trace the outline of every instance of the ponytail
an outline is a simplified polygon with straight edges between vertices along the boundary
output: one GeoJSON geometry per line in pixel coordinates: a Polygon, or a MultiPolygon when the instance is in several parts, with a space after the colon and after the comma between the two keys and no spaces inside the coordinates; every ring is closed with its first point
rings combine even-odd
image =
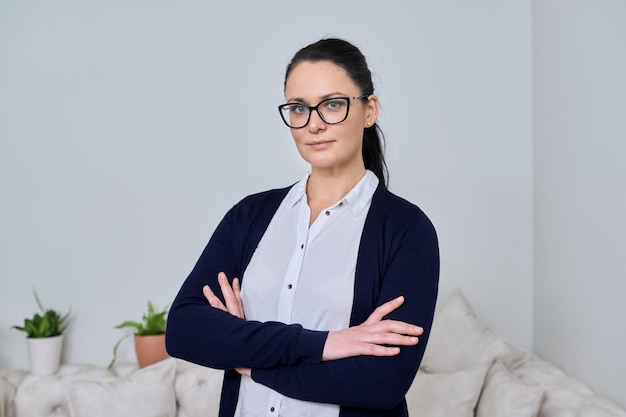
{"type": "Polygon", "coordinates": [[[373,172],[378,177],[380,185],[387,189],[388,183],[388,171],[384,156],[384,136],[377,123],[365,129],[363,139],[362,152],[365,168],[373,172]]]}

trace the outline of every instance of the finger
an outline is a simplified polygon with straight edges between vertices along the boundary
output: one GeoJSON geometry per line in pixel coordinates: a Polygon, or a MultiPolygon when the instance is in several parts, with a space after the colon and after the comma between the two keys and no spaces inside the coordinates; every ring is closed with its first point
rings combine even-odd
{"type": "Polygon", "coordinates": [[[217,308],[224,311],[228,311],[224,305],[221,301],[212,291],[208,285],[203,286],[203,294],[207,300],[209,304],[210,305],[215,308],[217,308]]]}
{"type": "Polygon", "coordinates": [[[399,345],[409,346],[416,345],[419,341],[418,337],[424,332],[420,327],[400,322],[389,323],[388,321],[383,321],[370,326],[358,326],[354,328],[353,339],[355,342],[382,345],[399,345]]]}
{"type": "Polygon", "coordinates": [[[408,323],[400,321],[394,320],[384,320],[368,326],[368,331],[373,334],[380,333],[393,333],[402,335],[417,336],[422,335],[424,331],[422,327],[408,323]]]}
{"type": "Polygon", "coordinates": [[[221,272],[218,275],[218,281],[224,297],[227,311],[233,315],[243,319],[244,314],[243,311],[243,304],[240,302],[238,278],[233,279],[233,284],[232,288],[229,282],[225,273],[221,272]]]}
{"type": "Polygon", "coordinates": [[[241,318],[244,318],[245,313],[244,310],[243,301],[241,297],[241,286],[240,281],[238,278],[234,278],[233,283],[233,289],[235,296],[239,309],[241,318]]]}
{"type": "Polygon", "coordinates": [[[218,275],[218,282],[224,298],[227,309],[228,308],[236,304],[235,296],[232,288],[229,282],[225,273],[221,271],[218,275]]]}
{"type": "Polygon", "coordinates": [[[378,307],[372,312],[368,318],[364,323],[368,325],[381,321],[384,317],[392,312],[401,306],[404,302],[404,296],[400,296],[387,302],[378,307]]]}
{"type": "Polygon", "coordinates": [[[367,338],[367,341],[371,344],[379,345],[400,346],[416,346],[419,342],[419,338],[416,336],[410,336],[392,333],[381,334],[373,335],[367,338]]]}
{"type": "Polygon", "coordinates": [[[251,369],[249,368],[236,368],[236,371],[240,374],[244,376],[251,376],[251,369]]]}
{"type": "Polygon", "coordinates": [[[393,346],[384,346],[373,344],[364,345],[362,355],[377,356],[397,356],[400,352],[400,348],[393,346]]]}

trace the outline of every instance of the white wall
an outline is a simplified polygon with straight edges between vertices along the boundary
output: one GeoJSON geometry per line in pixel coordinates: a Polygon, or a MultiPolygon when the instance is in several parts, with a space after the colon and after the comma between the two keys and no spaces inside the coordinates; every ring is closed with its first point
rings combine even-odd
{"type": "Polygon", "coordinates": [[[626,289],[626,167],[625,160],[626,151],[626,2],[620,1],[555,0],[534,2],[534,145],[535,251],[534,330],[536,351],[598,390],[626,405],[626,304],[624,300],[626,289]]]}
{"type": "MultiPolygon", "coordinates": [[[[274,107],[282,101],[283,70],[297,48],[327,35],[339,35],[357,43],[369,58],[382,104],[381,124],[387,133],[392,190],[423,207],[438,228],[442,255],[441,299],[456,287],[462,288],[482,318],[517,345],[532,346],[532,278],[531,8],[529,2],[465,1],[319,1],[295,7],[293,2],[233,1],[228,2],[184,1],[87,2],[3,0],[0,4],[0,289],[0,367],[28,368],[23,334],[9,328],[36,310],[31,292],[34,287],[46,305],[74,313],[65,352],[65,361],[106,364],[120,332],[112,327],[125,319],[138,319],[148,299],[161,306],[171,301],[225,210],[246,194],[295,182],[306,172],[274,107]]],[[[133,360],[132,345],[123,343],[120,360],[133,360]]]]}

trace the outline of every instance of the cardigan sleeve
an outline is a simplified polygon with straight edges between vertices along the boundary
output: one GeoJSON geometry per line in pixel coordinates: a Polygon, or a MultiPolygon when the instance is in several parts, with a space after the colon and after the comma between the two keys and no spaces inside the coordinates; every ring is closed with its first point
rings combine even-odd
{"type": "Polygon", "coordinates": [[[417,346],[402,347],[399,355],[391,357],[360,356],[315,364],[307,363],[275,367],[271,369],[252,369],[252,379],[287,396],[301,400],[336,404],[348,407],[383,409],[394,408],[401,403],[415,376],[425,350],[432,323],[438,288],[439,268],[439,254],[436,233],[428,218],[420,210],[417,219],[414,215],[411,224],[395,228],[396,232],[373,233],[379,236],[378,249],[365,254],[369,259],[378,258],[378,267],[367,268],[369,274],[379,274],[380,289],[374,299],[374,305],[368,308],[369,313],[376,307],[400,295],[405,296],[405,303],[386,318],[417,324],[425,329],[417,346]]]}
{"type": "Polygon", "coordinates": [[[217,281],[217,272],[224,271],[231,281],[234,277],[241,277],[248,262],[274,211],[266,198],[252,198],[248,197],[230,210],[218,226],[192,271],[181,287],[170,309],[166,330],[166,347],[170,355],[195,363],[218,369],[233,369],[238,367],[263,368],[295,364],[301,362],[320,363],[327,332],[306,330],[297,324],[289,325],[277,322],[260,322],[244,320],[210,306],[201,291],[206,283],[223,300],[217,281]]]}

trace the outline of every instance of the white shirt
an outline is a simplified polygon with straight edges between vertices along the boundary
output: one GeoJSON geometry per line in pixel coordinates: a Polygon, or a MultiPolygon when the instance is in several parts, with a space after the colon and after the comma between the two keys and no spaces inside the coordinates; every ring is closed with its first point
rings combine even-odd
{"type": "MultiPolygon", "coordinates": [[[[242,295],[246,319],[258,321],[277,321],[289,324],[298,323],[307,329],[330,331],[348,328],[353,300],[355,270],[360,240],[364,224],[378,180],[370,170],[365,175],[346,196],[333,205],[323,210],[309,228],[310,214],[306,193],[308,174],[289,191],[276,212],[252,257],[242,279],[242,295]]],[[[261,416],[266,417],[338,417],[339,405],[305,402],[286,397],[246,377],[242,377],[235,417],[261,416]]]]}

